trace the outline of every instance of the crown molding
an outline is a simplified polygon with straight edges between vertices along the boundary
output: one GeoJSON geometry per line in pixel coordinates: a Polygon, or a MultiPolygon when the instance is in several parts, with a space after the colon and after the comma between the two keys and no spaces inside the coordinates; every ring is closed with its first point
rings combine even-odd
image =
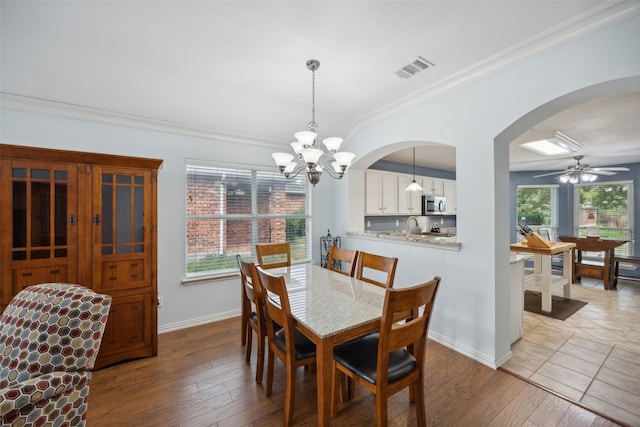
{"type": "Polygon", "coordinates": [[[477,81],[546,52],[617,24],[625,20],[640,14],[640,2],[624,2],[606,2],[601,5],[521,42],[461,71],[424,88],[417,92],[378,109],[356,121],[353,126],[344,136],[345,141],[351,140],[361,129],[373,123],[395,115],[477,81]]]}
{"type": "Polygon", "coordinates": [[[89,121],[160,132],[219,141],[256,145],[271,148],[282,148],[282,144],[277,142],[217,132],[209,129],[141,116],[88,107],[72,104],[2,92],[0,92],[0,104],[3,109],[7,109],[53,115],[73,119],[89,121]]]}

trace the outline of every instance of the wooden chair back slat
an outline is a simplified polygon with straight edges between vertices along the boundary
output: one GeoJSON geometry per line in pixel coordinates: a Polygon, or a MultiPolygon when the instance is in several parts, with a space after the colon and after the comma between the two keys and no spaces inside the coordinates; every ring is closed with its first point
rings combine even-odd
{"type": "Polygon", "coordinates": [[[291,265],[291,251],[289,242],[283,243],[276,243],[256,244],[256,250],[258,265],[263,268],[273,268],[289,266],[291,265]]]}
{"type": "Polygon", "coordinates": [[[353,277],[354,276],[357,263],[358,251],[338,247],[334,246],[330,246],[327,262],[327,268],[334,271],[353,277]],[[342,268],[342,263],[349,263],[348,269],[344,270],[335,266],[335,261],[339,261],[342,268]]]}
{"type": "Polygon", "coordinates": [[[392,288],[393,285],[398,258],[382,256],[360,251],[358,255],[356,277],[361,280],[386,288],[392,288]],[[375,270],[386,274],[386,280],[384,282],[365,276],[366,269],[375,270]]]}

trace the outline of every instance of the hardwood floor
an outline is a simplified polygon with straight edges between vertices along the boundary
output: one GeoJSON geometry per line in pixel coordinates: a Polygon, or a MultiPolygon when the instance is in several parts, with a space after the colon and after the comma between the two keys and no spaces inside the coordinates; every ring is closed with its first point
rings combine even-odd
{"type": "MultiPolygon", "coordinates": [[[[143,426],[216,426],[281,426],[283,421],[284,387],[284,366],[276,360],[273,396],[266,398],[263,385],[255,384],[255,350],[250,364],[245,363],[245,350],[240,343],[240,319],[236,318],[159,335],[159,355],[113,366],[95,372],[91,383],[87,421],[87,427],[143,426]]],[[[425,390],[428,426],[577,426],[614,426],[618,425],[500,370],[493,370],[430,340],[427,348],[425,390]]],[[[294,423],[298,426],[315,426],[317,422],[315,374],[301,367],[297,378],[294,423]]],[[[373,397],[358,386],[354,400],[340,407],[332,425],[367,426],[375,425],[375,403],[373,397]]],[[[415,426],[415,411],[408,401],[408,390],[403,390],[389,400],[389,426],[415,426]]]]}

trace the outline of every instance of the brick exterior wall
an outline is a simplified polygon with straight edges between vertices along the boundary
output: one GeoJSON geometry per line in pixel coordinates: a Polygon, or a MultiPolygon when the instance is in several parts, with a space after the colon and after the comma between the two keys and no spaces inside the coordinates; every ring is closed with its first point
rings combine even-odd
{"type": "MultiPolygon", "coordinates": [[[[251,220],[187,220],[187,257],[196,253],[219,253],[221,236],[223,240],[223,249],[226,254],[250,253],[252,248],[252,233],[251,220]]],[[[214,178],[203,180],[199,178],[198,181],[187,179],[187,216],[220,214],[226,210],[227,214],[251,215],[251,195],[249,187],[244,191],[228,190],[227,186],[214,178]]],[[[305,195],[298,193],[287,193],[285,183],[277,183],[267,186],[261,186],[258,191],[258,214],[285,214],[303,210],[305,205],[305,195]]],[[[287,241],[286,218],[258,218],[258,242],[262,243],[287,241]]]]}

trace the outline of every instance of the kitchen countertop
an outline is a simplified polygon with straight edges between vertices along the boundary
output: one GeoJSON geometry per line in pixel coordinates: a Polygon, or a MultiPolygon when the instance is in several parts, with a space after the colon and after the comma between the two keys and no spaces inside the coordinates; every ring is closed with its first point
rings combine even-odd
{"type": "Polygon", "coordinates": [[[451,250],[460,250],[461,244],[457,240],[457,236],[440,236],[432,234],[409,234],[404,231],[370,231],[366,232],[346,232],[347,236],[380,240],[389,240],[401,243],[423,246],[437,247],[439,248],[451,250]]]}

